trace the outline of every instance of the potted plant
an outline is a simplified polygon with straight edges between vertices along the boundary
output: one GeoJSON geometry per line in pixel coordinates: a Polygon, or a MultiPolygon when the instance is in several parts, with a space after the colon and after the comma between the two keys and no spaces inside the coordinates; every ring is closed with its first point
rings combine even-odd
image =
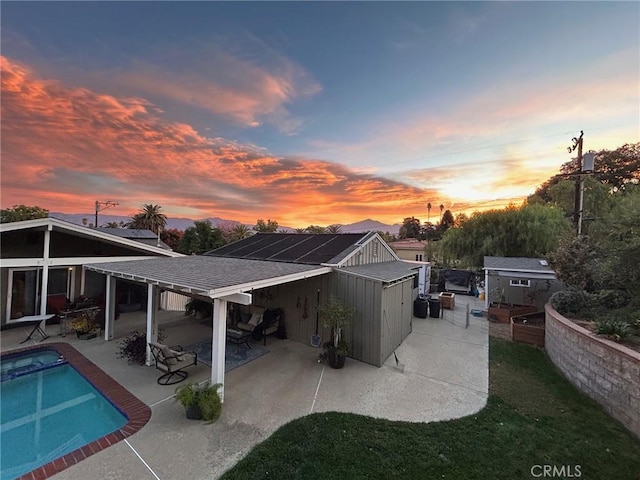
{"type": "Polygon", "coordinates": [[[326,343],[327,353],[327,357],[329,364],[332,368],[342,368],[344,365],[347,354],[348,356],[349,345],[343,337],[343,328],[348,325],[355,312],[354,308],[345,304],[342,300],[332,295],[327,302],[319,306],[318,312],[325,328],[330,328],[331,334],[331,341],[326,343]]]}
{"type": "MultiPolygon", "coordinates": [[[[120,342],[117,354],[118,359],[119,358],[127,359],[130,364],[144,365],[146,358],[147,346],[146,333],[135,330],[131,332],[125,339],[120,342]]],[[[159,343],[163,342],[166,337],[163,331],[159,328],[157,339],[159,343]]]]}
{"type": "Polygon", "coordinates": [[[76,333],[78,338],[83,339],[88,339],[97,337],[97,333],[94,331],[97,325],[89,317],[85,315],[81,315],[74,319],[71,323],[71,327],[76,333]]]}
{"type": "Polygon", "coordinates": [[[187,419],[203,419],[210,422],[217,420],[220,416],[222,405],[218,392],[221,384],[211,385],[208,381],[203,384],[192,383],[181,386],[176,389],[175,400],[184,406],[187,419]]]}

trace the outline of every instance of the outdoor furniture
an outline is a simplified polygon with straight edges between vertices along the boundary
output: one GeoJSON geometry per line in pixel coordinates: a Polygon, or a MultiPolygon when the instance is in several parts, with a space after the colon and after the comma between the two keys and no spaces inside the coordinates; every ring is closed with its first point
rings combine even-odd
{"type": "Polygon", "coordinates": [[[155,360],[156,368],[165,373],[157,379],[157,383],[161,385],[172,385],[180,382],[184,380],[188,377],[188,372],[184,371],[185,368],[197,365],[197,353],[193,352],[183,352],[179,345],[170,347],[165,345],[153,342],[149,342],[149,346],[152,354],[155,360]]]}
{"type": "Polygon", "coordinates": [[[251,348],[248,341],[250,336],[251,336],[251,332],[245,330],[241,330],[228,328],[226,331],[227,337],[228,340],[236,345],[236,353],[239,349],[240,344],[244,343],[249,348],[251,348]]]}
{"type": "Polygon", "coordinates": [[[36,332],[42,337],[40,341],[50,338],[43,329],[41,325],[48,320],[56,316],[52,314],[46,314],[48,315],[43,315],[23,317],[23,319],[13,320],[19,322],[23,322],[31,326],[33,323],[33,328],[26,338],[19,344],[23,344],[32,339],[32,337],[36,332]]]}
{"type": "Polygon", "coordinates": [[[266,337],[271,334],[278,332],[283,316],[283,311],[281,308],[271,309],[270,308],[263,311],[264,312],[255,311],[247,322],[239,322],[237,325],[237,329],[243,330],[251,333],[252,338],[257,341],[263,339],[265,346],[266,344],[266,337]]]}

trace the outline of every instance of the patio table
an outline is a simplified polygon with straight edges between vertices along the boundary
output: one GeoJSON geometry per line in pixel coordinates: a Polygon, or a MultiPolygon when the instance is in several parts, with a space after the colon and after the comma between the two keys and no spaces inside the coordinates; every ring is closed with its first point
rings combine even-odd
{"type": "Polygon", "coordinates": [[[244,343],[249,348],[251,348],[248,341],[251,335],[251,332],[235,329],[229,328],[226,330],[227,338],[228,340],[236,345],[236,351],[238,351],[240,344],[244,343]]]}

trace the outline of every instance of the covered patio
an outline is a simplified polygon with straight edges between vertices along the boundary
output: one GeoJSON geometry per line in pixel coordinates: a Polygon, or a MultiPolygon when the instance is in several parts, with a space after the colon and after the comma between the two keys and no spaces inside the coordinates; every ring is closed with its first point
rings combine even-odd
{"type": "Polygon", "coordinates": [[[213,317],[211,337],[211,367],[210,380],[212,384],[221,384],[219,395],[224,403],[225,381],[225,357],[228,302],[244,305],[252,304],[252,290],[324,275],[332,271],[330,267],[258,260],[201,256],[193,256],[165,259],[155,259],[94,264],[84,265],[85,269],[106,275],[106,299],[104,339],[108,341],[114,339],[116,305],[115,282],[117,278],[146,284],[148,288],[146,314],[147,365],[151,365],[153,361],[148,342],[158,342],[158,320],[157,316],[160,291],[165,290],[175,292],[213,303],[213,317]]]}

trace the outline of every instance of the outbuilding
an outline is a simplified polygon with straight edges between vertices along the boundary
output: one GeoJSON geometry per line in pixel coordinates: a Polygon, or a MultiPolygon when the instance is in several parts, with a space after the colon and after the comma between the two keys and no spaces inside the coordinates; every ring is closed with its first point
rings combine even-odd
{"type": "Polygon", "coordinates": [[[485,287],[487,294],[485,298],[485,307],[489,306],[490,302],[500,302],[523,305],[533,305],[542,310],[552,294],[557,291],[562,289],[562,284],[558,279],[546,260],[541,258],[517,257],[504,257],[484,256],[485,287]]]}

